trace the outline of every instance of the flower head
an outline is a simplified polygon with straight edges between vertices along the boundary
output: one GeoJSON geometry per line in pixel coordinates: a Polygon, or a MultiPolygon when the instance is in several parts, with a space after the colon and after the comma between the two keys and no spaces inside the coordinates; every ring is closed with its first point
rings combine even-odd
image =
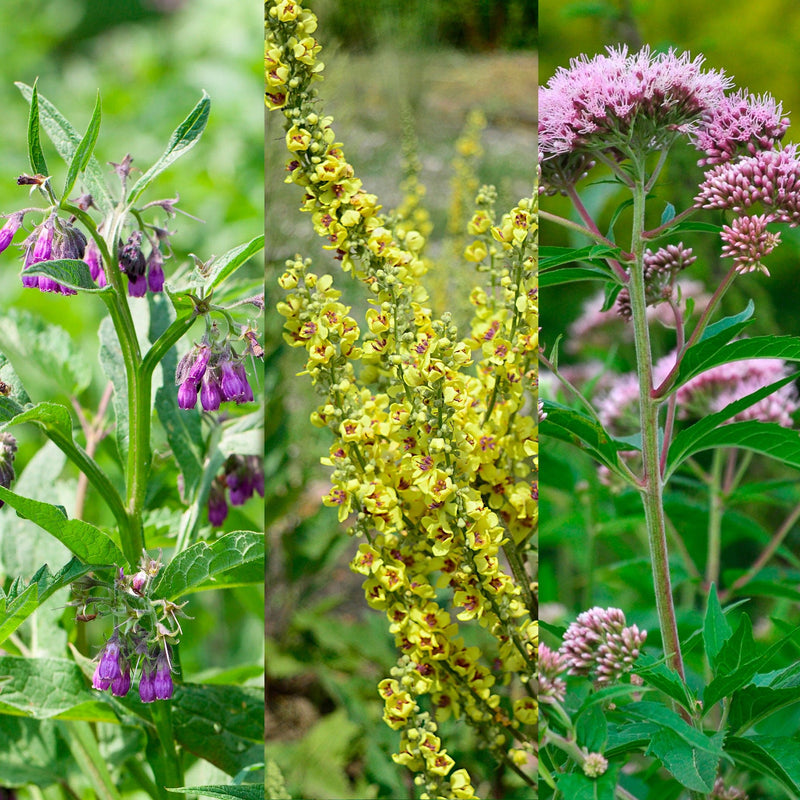
{"type": "Polygon", "coordinates": [[[763,215],[743,216],[734,219],[730,226],[724,226],[720,235],[723,242],[722,253],[723,258],[733,258],[736,271],[741,274],[758,270],[769,276],[769,271],[761,260],[770,253],[780,242],[780,233],[767,231],[767,224],[772,221],[772,216],[763,215]]]}
{"type": "Polygon", "coordinates": [[[541,702],[548,698],[552,698],[559,703],[564,701],[566,690],[566,683],[561,676],[569,667],[566,657],[561,652],[551,650],[546,644],[540,644],[538,649],[539,683],[539,698],[541,702]]]}
{"type": "Polygon", "coordinates": [[[800,223],[800,162],[796,145],[787,145],[784,149],[760,151],[751,156],[719,164],[706,172],[695,202],[697,207],[727,209],[743,215],[753,205],[760,202],[776,221],[788,223],[793,227],[800,223]]]}
{"type": "Polygon", "coordinates": [[[741,154],[753,155],[760,150],[770,150],[782,139],[789,125],[789,120],[783,113],[781,104],[768,94],[757,96],[740,91],[726,96],[706,111],[691,140],[697,149],[705,153],[705,157],[698,161],[699,165],[713,165],[726,162],[741,154]]]}
{"type": "Polygon", "coordinates": [[[626,626],[625,614],[619,609],[594,607],[588,611],[582,612],[566,631],[560,651],[568,663],[568,675],[592,675],[597,686],[601,687],[616,682],[624,674],[630,671],[646,638],[646,631],[640,631],[636,625],[626,626]]]}
{"type": "Polygon", "coordinates": [[[672,49],[665,53],[653,53],[647,46],[632,54],[624,47],[608,47],[606,53],[589,58],[582,56],[571,61],[569,68],[560,68],[539,93],[539,144],[545,160],[561,154],[600,151],[628,152],[645,149],[659,149],[671,143],[677,132],[688,134],[694,130],[701,117],[722,101],[730,82],[722,72],[702,69],[703,56],[692,59],[688,53],[679,54],[672,49]]]}

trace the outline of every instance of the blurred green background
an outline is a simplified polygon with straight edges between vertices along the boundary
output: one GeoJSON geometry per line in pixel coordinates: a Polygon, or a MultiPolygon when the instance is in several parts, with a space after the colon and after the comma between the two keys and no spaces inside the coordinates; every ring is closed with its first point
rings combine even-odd
{"type": "MultiPolygon", "coordinates": [[[[42,203],[15,182],[18,174],[31,171],[26,154],[27,105],[13,82],[38,83],[39,92],[57,105],[82,134],[89,120],[98,88],[102,96],[103,116],[96,154],[101,166],[132,153],[134,167],[144,171],[162,153],[171,133],[206,90],[211,97],[211,113],[205,133],[193,151],[170,167],[145,195],[145,201],[180,195],[180,207],[203,222],[179,215],[169,223],[176,260],[165,262],[166,275],[193,252],[204,260],[259,235],[263,229],[263,22],[257,5],[213,0],[8,0],[0,5],[0,106],[0,213],[42,203]]],[[[89,415],[96,408],[106,383],[98,359],[98,326],[106,307],[96,298],[47,295],[20,286],[18,244],[23,232],[0,258],[0,319],[30,317],[41,330],[40,336],[12,344],[0,330],[0,351],[15,345],[24,355],[13,362],[23,374],[33,402],[47,399],[70,405],[70,395],[76,392],[89,415]],[[47,373],[47,350],[69,352],[70,367],[61,374],[47,373]]],[[[260,684],[263,659],[263,593],[258,586],[224,592],[208,592],[193,596],[181,648],[184,680],[260,684]]],[[[72,511],[76,474],[50,447],[33,460],[45,439],[27,425],[13,429],[21,443],[15,467],[21,480],[28,464],[27,486],[72,511]]],[[[19,573],[26,581],[46,559],[55,570],[68,560],[48,537],[12,539],[19,522],[7,508],[3,513],[6,527],[0,572],[4,586],[19,573]]],[[[174,471],[157,458],[150,498],[162,510],[148,517],[149,542],[168,546],[174,515],[181,510],[174,471]]],[[[74,610],[63,611],[63,591],[21,631],[22,638],[36,642],[36,652],[61,656],[72,625],[61,623],[74,610]]],[[[230,513],[224,529],[262,529],[263,506],[256,500],[230,513]]],[[[263,290],[263,262],[258,257],[243,271],[251,294],[263,290]]],[[[57,187],[63,182],[66,167],[43,135],[44,150],[57,187]]],[[[117,479],[112,435],[102,442],[96,458],[117,479]]],[[[87,519],[112,524],[104,508],[90,491],[86,509],[87,519]]],[[[107,632],[99,621],[88,626],[92,655],[107,632]]],[[[208,769],[189,778],[211,783],[221,776],[208,769]]]]}
{"type": "MultiPolygon", "coordinates": [[[[454,149],[471,109],[481,109],[487,117],[477,169],[481,182],[494,183],[499,190],[498,215],[531,191],[535,175],[536,3],[529,0],[435,3],[424,0],[339,3],[329,0],[308,3],[320,15],[316,36],[323,46],[324,82],[317,84],[324,113],[333,115],[336,137],[367,191],[376,193],[386,213],[402,200],[404,119],[410,119],[415,134],[426,204],[434,224],[428,251],[437,261],[429,281],[452,292],[432,292],[434,308],[464,313],[473,276],[454,256],[447,228],[451,212],[454,149]]],[[[305,353],[282,344],[273,354],[281,372],[274,377],[267,417],[268,528],[267,587],[267,755],[280,763],[291,795],[311,799],[413,798],[410,772],[390,761],[399,737],[384,724],[377,684],[397,659],[384,617],[366,606],[360,580],[347,566],[358,544],[347,536],[333,509],[322,507],[320,497],[328,490],[328,470],[318,463],[330,446],[329,432],[311,427],[308,417],[318,401],[304,375],[305,353]]],[[[283,183],[287,161],[282,114],[269,112],[266,125],[267,292],[273,306],[282,295],[276,283],[285,261],[298,253],[312,258],[314,272],[331,272],[356,318],[363,318],[365,295],[341,270],[312,229],[310,215],[299,213],[300,188],[283,183]]],[[[458,764],[473,770],[480,797],[518,797],[475,748],[466,725],[443,727],[443,742],[458,764]]],[[[278,339],[283,318],[268,315],[268,325],[278,339]]]]}

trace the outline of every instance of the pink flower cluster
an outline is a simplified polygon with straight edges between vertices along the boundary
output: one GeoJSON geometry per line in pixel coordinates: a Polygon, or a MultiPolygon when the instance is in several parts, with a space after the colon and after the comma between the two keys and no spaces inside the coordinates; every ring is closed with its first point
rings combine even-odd
{"type": "Polygon", "coordinates": [[[781,140],[789,127],[789,120],[783,113],[782,106],[769,94],[757,96],[740,90],[727,96],[707,111],[692,138],[695,146],[707,155],[697,163],[702,166],[719,164],[729,161],[739,154],[755,155],[759,151],[772,150],[781,140]]]}
{"type": "Polygon", "coordinates": [[[722,72],[702,69],[703,56],[692,58],[688,53],[679,54],[672,49],[665,53],[653,53],[648,46],[631,55],[625,46],[607,49],[607,53],[588,58],[584,56],[571,60],[569,68],[560,68],[539,93],[539,144],[545,158],[581,150],[608,150],[623,147],[659,149],[674,139],[676,130],[685,133],[692,132],[700,118],[722,102],[730,81],[722,72]]]}
{"type": "MultiPolygon", "coordinates": [[[[747,359],[720,365],[698,375],[677,390],[677,399],[681,417],[697,416],[702,417],[722,410],[731,403],[789,375],[786,363],[779,359],[747,359]]],[[[792,416],[800,407],[800,400],[797,389],[793,383],[789,383],[770,395],[734,416],[730,421],[754,420],[777,423],[785,427],[792,427],[792,416]]]]}
{"type": "Polygon", "coordinates": [[[598,688],[617,681],[632,668],[646,639],[647,632],[639,630],[636,625],[626,626],[625,614],[620,609],[595,607],[578,615],[576,622],[571,623],[566,632],[560,650],[569,665],[568,675],[592,675],[598,688]]]}
{"type": "Polygon", "coordinates": [[[591,676],[599,689],[620,680],[622,676],[631,670],[646,639],[647,632],[639,630],[636,625],[627,626],[624,613],[620,609],[595,607],[578,615],[577,620],[570,625],[564,635],[561,647],[555,652],[544,644],[539,645],[539,699],[545,701],[564,702],[566,687],[562,674],[591,676]]]}

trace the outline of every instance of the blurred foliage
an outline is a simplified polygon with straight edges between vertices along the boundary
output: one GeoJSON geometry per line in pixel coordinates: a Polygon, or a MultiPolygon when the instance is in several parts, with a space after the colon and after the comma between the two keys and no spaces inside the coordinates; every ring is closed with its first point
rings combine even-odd
{"type": "Polygon", "coordinates": [[[340,40],[347,49],[371,51],[383,47],[423,49],[444,45],[475,52],[498,49],[528,49],[536,46],[538,19],[538,3],[534,0],[452,0],[446,3],[439,3],[428,0],[353,0],[344,4],[333,0],[315,0],[308,5],[319,16],[321,29],[340,40]]]}

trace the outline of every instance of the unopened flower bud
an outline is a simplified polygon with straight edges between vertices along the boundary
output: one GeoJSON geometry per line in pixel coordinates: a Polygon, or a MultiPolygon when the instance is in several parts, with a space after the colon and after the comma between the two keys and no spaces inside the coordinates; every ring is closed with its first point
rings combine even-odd
{"type": "Polygon", "coordinates": [[[150,252],[147,262],[147,280],[148,286],[151,292],[156,293],[161,292],[163,288],[165,278],[163,268],[163,257],[159,248],[155,247],[150,252]]]}
{"type": "Polygon", "coordinates": [[[0,253],[2,253],[11,243],[15,234],[21,226],[24,216],[24,212],[18,212],[10,215],[0,231],[0,253]]]}
{"type": "Polygon", "coordinates": [[[206,411],[215,411],[219,409],[222,398],[221,388],[212,370],[206,370],[201,383],[200,399],[202,407],[206,411]]]}
{"type": "Polygon", "coordinates": [[[195,408],[197,400],[197,382],[190,380],[186,380],[179,387],[177,396],[179,408],[186,410],[195,408]]]}
{"type": "Polygon", "coordinates": [[[146,295],[147,287],[148,286],[146,277],[143,275],[138,275],[136,276],[129,276],[128,281],[128,293],[130,297],[143,297],[146,295]]]}
{"type": "Polygon", "coordinates": [[[156,698],[155,685],[155,669],[151,672],[148,668],[148,664],[144,661],[139,684],[139,692],[140,698],[143,703],[149,703],[154,702],[156,698]]]}
{"type": "MultiPolygon", "coordinates": [[[[127,241],[124,245],[120,244],[119,251],[119,265],[121,270],[130,278],[137,278],[145,275],[146,261],[141,249],[142,234],[140,230],[135,230],[129,237],[127,241]]],[[[131,295],[134,296],[143,296],[141,295],[131,295]]]]}
{"type": "MultiPolygon", "coordinates": [[[[11,483],[15,478],[15,474],[13,464],[17,448],[17,442],[14,436],[6,432],[0,432],[0,485],[7,489],[10,488],[11,483]]],[[[0,500],[0,507],[1,509],[5,501],[0,500]]]]}

